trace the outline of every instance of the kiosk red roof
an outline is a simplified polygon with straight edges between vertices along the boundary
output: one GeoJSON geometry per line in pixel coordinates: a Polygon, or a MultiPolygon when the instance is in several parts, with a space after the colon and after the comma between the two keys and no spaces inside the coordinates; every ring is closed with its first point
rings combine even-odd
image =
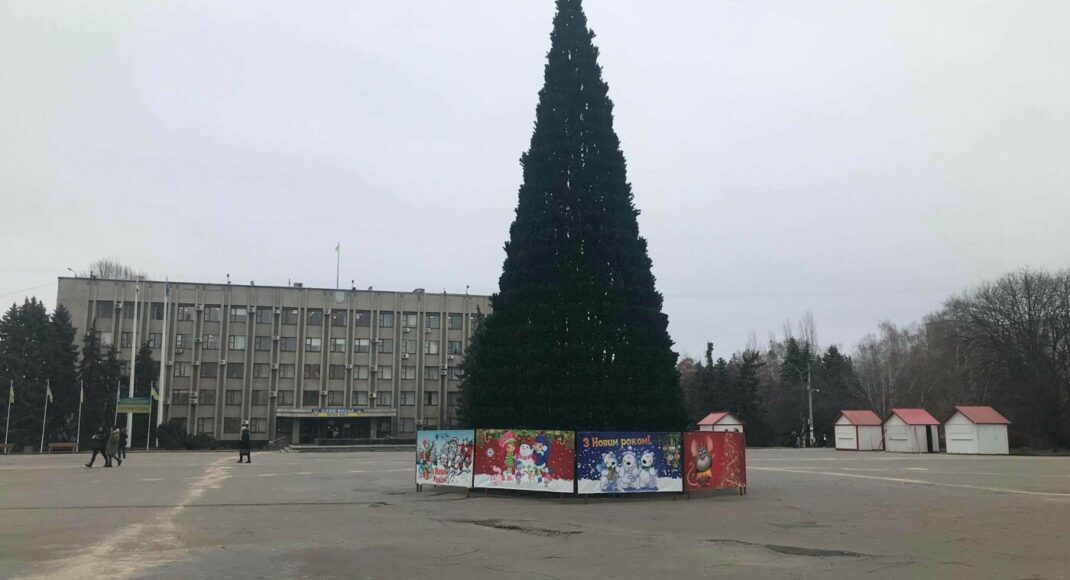
{"type": "Polygon", "coordinates": [[[957,406],[954,408],[972,422],[976,424],[1010,424],[1010,421],[1004,417],[994,409],[988,406],[957,406]]]}
{"type": "Polygon", "coordinates": [[[892,409],[892,413],[909,425],[938,425],[941,423],[924,409],[892,409]]]}
{"type": "Polygon", "coordinates": [[[868,410],[842,410],[841,415],[847,418],[852,425],[861,426],[880,426],[882,422],[878,415],[872,411],[868,410]]]}
{"type": "Polygon", "coordinates": [[[699,420],[698,425],[714,425],[718,423],[727,417],[735,418],[728,412],[713,412],[708,415],[700,421],[699,420]]]}

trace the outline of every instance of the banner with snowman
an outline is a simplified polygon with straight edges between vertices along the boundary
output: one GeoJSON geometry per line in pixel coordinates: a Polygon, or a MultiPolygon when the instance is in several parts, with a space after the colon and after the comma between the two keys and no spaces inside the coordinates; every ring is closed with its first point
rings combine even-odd
{"type": "Polygon", "coordinates": [[[569,431],[509,429],[477,429],[476,437],[474,488],[513,489],[561,493],[574,493],[575,446],[575,432],[569,431]]]}
{"type": "Polygon", "coordinates": [[[421,485],[428,484],[432,485],[455,486],[468,488],[472,486],[474,442],[474,430],[422,430],[417,433],[416,458],[416,484],[421,485]]]}
{"type": "Polygon", "coordinates": [[[737,432],[683,432],[684,460],[684,477],[687,491],[696,491],[735,488],[746,488],[745,434],[737,432]]]}
{"type": "Polygon", "coordinates": [[[577,493],[582,494],[683,492],[683,481],[681,467],[681,434],[677,432],[579,432],[577,436],[577,493]]]}

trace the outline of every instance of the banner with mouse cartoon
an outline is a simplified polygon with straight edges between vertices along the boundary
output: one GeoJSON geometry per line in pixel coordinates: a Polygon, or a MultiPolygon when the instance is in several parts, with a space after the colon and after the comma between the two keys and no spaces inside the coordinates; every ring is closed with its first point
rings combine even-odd
{"type": "Polygon", "coordinates": [[[422,430],[417,433],[416,456],[416,484],[421,485],[427,484],[432,485],[455,486],[467,488],[471,487],[473,479],[474,441],[475,432],[471,430],[422,430]]]}
{"type": "Polygon", "coordinates": [[[683,471],[686,491],[696,491],[735,488],[746,488],[745,434],[737,432],[683,432],[684,464],[683,471]]]}
{"type": "Polygon", "coordinates": [[[683,492],[683,483],[681,464],[681,434],[677,432],[579,432],[577,436],[577,493],[582,494],[683,492]]]}
{"type": "Polygon", "coordinates": [[[575,433],[570,431],[508,429],[477,429],[476,436],[474,488],[507,489],[562,493],[574,493],[575,443],[575,433]]]}

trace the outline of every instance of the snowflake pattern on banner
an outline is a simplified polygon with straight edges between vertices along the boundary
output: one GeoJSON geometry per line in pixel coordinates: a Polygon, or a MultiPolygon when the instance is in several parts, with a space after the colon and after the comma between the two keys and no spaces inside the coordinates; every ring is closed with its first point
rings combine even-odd
{"type": "Polygon", "coordinates": [[[681,454],[680,432],[579,432],[577,436],[577,491],[581,494],[681,492],[684,488],[680,462],[681,454]]]}
{"type": "Polygon", "coordinates": [[[566,493],[574,492],[575,437],[572,431],[484,429],[476,431],[474,488],[495,488],[566,493]]]}
{"type": "Polygon", "coordinates": [[[470,430],[424,430],[417,433],[416,460],[416,484],[456,486],[469,488],[472,484],[475,432],[470,430]]]}

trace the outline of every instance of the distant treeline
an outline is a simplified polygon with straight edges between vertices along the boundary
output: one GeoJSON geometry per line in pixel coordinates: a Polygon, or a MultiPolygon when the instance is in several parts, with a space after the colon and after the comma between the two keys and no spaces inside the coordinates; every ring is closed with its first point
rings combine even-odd
{"type": "Polygon", "coordinates": [[[949,416],[954,405],[992,405],[1011,420],[1011,446],[1070,447],[1070,269],[1055,273],[1024,269],[947,300],[941,309],[926,316],[922,322],[902,328],[889,321],[879,323],[877,332],[861,339],[848,354],[833,346],[819,348],[813,318],[807,317],[796,330],[786,325],[783,339],[771,339],[764,349],[754,342],[727,359],[715,357],[710,343],[703,361],[685,358],[678,364],[690,420],[696,421],[712,410],[731,410],[747,424],[748,442],[760,445],[790,445],[807,432],[807,378],[813,391],[815,433],[819,446],[824,435],[832,445],[832,424],[841,408],[872,409],[885,418],[893,407],[924,407],[942,420],[949,416]]]}

